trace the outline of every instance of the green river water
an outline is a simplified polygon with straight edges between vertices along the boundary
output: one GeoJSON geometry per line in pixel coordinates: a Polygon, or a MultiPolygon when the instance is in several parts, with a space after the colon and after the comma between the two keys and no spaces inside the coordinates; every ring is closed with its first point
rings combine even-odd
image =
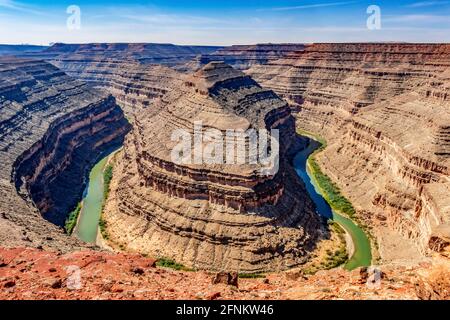
{"type": "Polygon", "coordinates": [[[77,225],[74,232],[77,237],[82,240],[89,243],[95,243],[97,238],[99,220],[101,215],[104,195],[103,171],[110,155],[108,155],[99,161],[92,169],[89,176],[89,181],[85,195],[82,201],[82,209],[81,209],[77,225]]]}
{"type": "MultiPolygon", "coordinates": [[[[315,150],[321,146],[320,142],[311,139],[307,148],[297,154],[294,160],[294,166],[298,174],[305,184],[308,193],[315,204],[318,212],[320,215],[333,220],[343,227],[351,237],[355,251],[346,264],[344,268],[351,270],[361,266],[370,266],[372,258],[371,253],[371,245],[367,236],[363,230],[351,220],[341,215],[333,210],[322,196],[321,193],[307,167],[307,160],[315,150]]],[[[75,231],[77,237],[86,242],[95,243],[97,238],[99,220],[101,215],[103,202],[104,192],[103,172],[108,159],[114,152],[100,160],[93,168],[90,173],[88,186],[83,199],[83,204],[75,231]]]]}
{"type": "Polygon", "coordinates": [[[365,232],[356,224],[353,221],[334,211],[323,197],[307,165],[307,161],[308,159],[314,151],[321,147],[321,143],[311,138],[308,147],[297,154],[294,160],[294,166],[297,173],[303,181],[310,196],[316,206],[317,212],[321,215],[338,223],[351,236],[354,248],[354,252],[353,254],[345,265],[345,269],[350,270],[363,266],[370,266],[372,261],[371,248],[371,244],[365,232]]]}

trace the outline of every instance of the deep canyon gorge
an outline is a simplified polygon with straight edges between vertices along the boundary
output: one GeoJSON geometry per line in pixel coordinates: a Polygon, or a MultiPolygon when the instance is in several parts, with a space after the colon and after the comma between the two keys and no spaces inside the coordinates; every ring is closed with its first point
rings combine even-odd
{"type": "MultiPolygon", "coordinates": [[[[55,45],[42,51],[21,53],[14,57],[0,57],[0,156],[1,162],[0,245],[7,248],[28,247],[68,254],[80,249],[100,250],[67,235],[61,229],[69,213],[81,199],[90,170],[97,161],[119,146],[124,145],[115,162],[111,190],[102,213],[110,245],[119,251],[169,258],[195,269],[237,271],[246,273],[279,272],[306,265],[332,235],[327,222],[316,214],[314,205],[291,165],[295,152],[306,147],[307,140],[298,134],[309,134],[326,141],[326,147],[314,157],[322,171],[333,181],[355,209],[354,219],[371,237],[374,264],[386,269],[389,277],[399,276],[407,268],[415,274],[405,281],[415,282],[418,297],[439,298],[433,271],[436,265],[443,265],[444,275],[449,273],[450,240],[450,44],[355,44],[275,44],[221,47],[127,44],[55,45]],[[257,166],[177,165],[170,160],[171,132],[180,128],[189,130],[197,120],[222,132],[230,128],[276,128],[280,130],[280,170],[272,176],[259,176],[257,166]]],[[[414,286],[404,286],[405,296],[412,294],[414,286]]]]}

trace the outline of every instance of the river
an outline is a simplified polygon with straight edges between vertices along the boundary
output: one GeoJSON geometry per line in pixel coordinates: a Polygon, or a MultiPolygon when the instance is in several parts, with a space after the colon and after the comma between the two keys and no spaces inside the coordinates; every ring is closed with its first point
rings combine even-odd
{"type": "MultiPolygon", "coordinates": [[[[297,173],[305,184],[308,193],[315,204],[319,214],[329,219],[333,220],[343,227],[351,237],[353,244],[353,254],[345,265],[346,269],[351,270],[361,266],[370,266],[372,258],[370,241],[364,231],[351,220],[333,211],[324,198],[321,196],[320,191],[312,180],[307,168],[307,159],[313,152],[321,146],[320,142],[311,139],[307,148],[297,154],[294,160],[294,165],[297,173]]],[[[99,220],[101,215],[104,195],[103,171],[107,162],[109,157],[115,153],[115,151],[110,154],[99,161],[93,168],[90,173],[89,180],[82,202],[83,205],[74,232],[75,235],[82,240],[89,243],[96,243],[97,237],[99,220]]]]}
{"type": "Polygon", "coordinates": [[[99,161],[90,172],[88,185],[84,194],[82,202],[82,208],[80,212],[77,224],[74,231],[74,235],[85,242],[92,243],[96,243],[99,223],[104,199],[104,192],[103,171],[108,160],[108,159],[114,152],[99,161]]]}
{"type": "Polygon", "coordinates": [[[372,258],[370,241],[363,230],[351,220],[334,211],[323,197],[322,197],[320,189],[315,184],[307,167],[307,161],[310,155],[317,149],[321,147],[321,143],[311,138],[307,148],[297,154],[294,160],[294,166],[298,174],[305,184],[308,193],[315,204],[318,212],[322,216],[331,219],[339,224],[351,237],[353,244],[353,254],[344,266],[349,271],[361,266],[370,266],[372,258]]]}

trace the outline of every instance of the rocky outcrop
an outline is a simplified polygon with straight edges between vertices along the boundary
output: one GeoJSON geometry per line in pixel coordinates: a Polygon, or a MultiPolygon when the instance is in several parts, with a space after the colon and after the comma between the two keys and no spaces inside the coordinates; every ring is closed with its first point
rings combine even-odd
{"type": "MultiPolygon", "coordinates": [[[[136,117],[133,130],[126,140],[123,155],[115,169],[110,198],[104,212],[107,229],[111,241],[127,249],[170,258],[192,267],[231,271],[252,272],[267,270],[282,270],[304,263],[318,238],[325,235],[324,227],[316,214],[303,186],[289,162],[287,152],[296,139],[294,121],[287,104],[271,91],[263,89],[249,77],[223,63],[212,63],[190,76],[179,75],[185,83],[169,93],[149,110],[136,117]],[[278,129],[280,133],[280,153],[279,170],[265,175],[262,163],[236,162],[237,150],[231,162],[217,162],[217,149],[210,153],[202,150],[203,159],[200,163],[174,161],[172,152],[177,144],[171,135],[178,130],[193,134],[194,126],[199,121],[203,127],[199,132],[205,135],[206,129],[214,129],[221,137],[227,130],[278,129]]],[[[244,138],[245,159],[249,158],[250,142],[244,138]]],[[[206,139],[201,142],[202,148],[212,148],[206,139]]],[[[232,152],[228,149],[225,154],[218,153],[221,161],[232,152]]]]}
{"type": "MultiPolygon", "coordinates": [[[[0,260],[5,261],[4,265],[0,265],[0,299],[27,299],[70,299],[93,299],[174,300],[179,299],[196,300],[217,299],[224,300],[362,300],[417,300],[416,291],[414,286],[416,269],[412,268],[387,267],[383,268],[384,277],[378,282],[369,286],[367,281],[374,276],[369,273],[369,279],[362,278],[359,270],[350,272],[340,269],[319,272],[315,275],[291,280],[287,278],[287,273],[268,274],[262,279],[239,279],[239,291],[234,286],[222,283],[211,284],[211,273],[200,271],[194,272],[178,271],[152,266],[155,260],[132,254],[110,254],[102,252],[83,251],[58,255],[54,253],[22,248],[5,250],[0,247],[0,260]],[[136,268],[142,272],[136,273],[136,268]]],[[[419,297],[424,297],[420,292],[419,297]]]]}
{"type": "Polygon", "coordinates": [[[299,128],[323,135],[328,141],[328,148],[317,157],[322,167],[338,184],[359,210],[361,218],[374,227],[386,259],[394,258],[411,249],[407,240],[395,250],[391,245],[382,246],[387,232],[383,227],[388,227],[412,242],[423,255],[437,248],[448,239],[448,209],[450,198],[444,195],[449,183],[450,117],[448,110],[450,99],[448,92],[450,85],[450,45],[388,44],[315,44],[307,46],[303,52],[295,52],[282,59],[263,65],[256,65],[246,71],[265,86],[272,89],[287,100],[297,113],[297,124],[299,128]],[[435,244],[430,247],[430,241],[435,244]]]}
{"type": "Polygon", "coordinates": [[[67,215],[80,199],[85,185],[85,178],[90,168],[102,153],[121,144],[125,134],[129,128],[122,112],[111,96],[91,89],[84,83],[69,77],[63,72],[50,64],[42,61],[4,58],[0,60],[0,107],[0,164],[1,183],[0,212],[0,237],[3,246],[23,245],[39,247],[51,247],[60,250],[69,249],[80,245],[77,241],[64,235],[61,229],[44,220],[42,216],[57,225],[62,225],[67,215]]]}

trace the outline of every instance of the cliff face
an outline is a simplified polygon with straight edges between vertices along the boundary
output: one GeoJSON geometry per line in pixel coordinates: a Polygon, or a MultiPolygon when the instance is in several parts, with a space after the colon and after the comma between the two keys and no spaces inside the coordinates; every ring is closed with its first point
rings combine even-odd
{"type": "Polygon", "coordinates": [[[300,52],[305,49],[305,45],[301,44],[258,44],[256,45],[235,45],[219,49],[217,51],[206,54],[199,55],[194,59],[183,66],[177,66],[178,69],[184,71],[195,71],[212,61],[221,61],[230,65],[234,68],[240,70],[245,70],[254,65],[264,65],[276,60],[286,57],[295,52],[300,52]]]}
{"type": "Polygon", "coordinates": [[[62,250],[78,245],[77,241],[64,235],[62,231],[43,219],[41,215],[57,225],[62,225],[68,213],[78,201],[85,185],[84,178],[91,166],[103,152],[120,144],[129,127],[122,112],[111,96],[92,90],[83,83],[75,80],[50,64],[42,61],[4,58],[0,60],[0,107],[0,152],[1,164],[0,235],[2,245],[50,246],[62,250]]]}
{"type": "MultiPolygon", "coordinates": [[[[263,89],[249,77],[222,63],[212,63],[190,76],[179,75],[184,79],[184,84],[168,94],[149,110],[136,117],[132,134],[127,137],[123,156],[115,169],[110,199],[104,213],[109,236],[112,241],[131,250],[174,259],[189,266],[199,268],[237,270],[244,272],[255,272],[265,270],[283,270],[305,262],[320,234],[324,235],[325,231],[299,179],[288,161],[286,154],[289,147],[295,140],[294,120],[287,105],[272,92],[263,89]],[[176,163],[170,155],[176,144],[170,135],[178,129],[193,133],[194,122],[202,121],[204,130],[213,128],[222,135],[229,129],[280,129],[280,167],[278,172],[268,176],[261,174],[259,164],[227,164],[209,163],[207,158],[198,164],[176,163]]],[[[208,142],[202,141],[203,149],[208,146],[208,142]]]]}
{"type": "Polygon", "coordinates": [[[131,116],[140,110],[149,107],[155,99],[159,99],[167,93],[173,85],[176,87],[182,84],[179,78],[179,74],[169,67],[157,65],[143,65],[136,62],[124,62],[124,60],[108,59],[97,57],[90,59],[83,57],[69,56],[71,58],[51,60],[52,64],[63,70],[69,75],[93,85],[94,86],[110,93],[114,96],[127,115],[131,116]]]}
{"type": "Polygon", "coordinates": [[[161,98],[169,89],[168,84],[180,85],[180,83],[175,83],[177,75],[171,67],[176,68],[185,64],[199,55],[212,53],[222,48],[211,46],[181,46],[169,44],[135,43],[131,44],[123,43],[95,43],[91,44],[55,44],[42,52],[27,54],[31,57],[44,59],[56,66],[74,78],[87,82],[101,89],[110,92],[116,99],[125,112],[130,117],[138,110],[149,106],[155,98],[161,98]]]}
{"type": "Polygon", "coordinates": [[[444,195],[449,186],[450,144],[450,112],[450,45],[378,44],[317,44],[306,47],[304,52],[294,53],[283,59],[250,68],[247,72],[265,86],[272,89],[286,99],[297,112],[297,127],[325,136],[329,144],[326,150],[319,155],[319,163],[338,184],[359,210],[359,216],[374,228],[381,246],[380,251],[385,259],[408,259],[419,253],[424,254],[446,245],[435,246],[431,243],[448,243],[450,217],[449,212],[450,197],[444,195]],[[415,253],[410,248],[407,238],[418,247],[415,253]],[[404,240],[397,239],[396,233],[402,235],[404,240]],[[396,232],[391,236],[386,227],[396,232]]]}
{"type": "Polygon", "coordinates": [[[101,43],[79,44],[67,44],[57,43],[52,46],[41,53],[42,57],[53,58],[60,60],[69,59],[82,57],[87,61],[98,58],[105,59],[119,59],[123,61],[132,61],[144,64],[158,64],[172,66],[183,64],[201,54],[208,54],[220,49],[222,47],[214,46],[185,46],[170,44],[146,43],[101,43]]]}

